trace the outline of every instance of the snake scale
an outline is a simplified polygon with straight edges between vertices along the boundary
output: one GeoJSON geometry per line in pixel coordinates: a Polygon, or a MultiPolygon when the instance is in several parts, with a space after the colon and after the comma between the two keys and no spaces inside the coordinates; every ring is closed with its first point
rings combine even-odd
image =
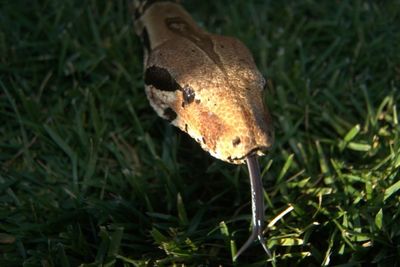
{"type": "Polygon", "coordinates": [[[247,163],[250,178],[252,205],[252,234],[236,254],[235,259],[252,244],[252,242],[258,239],[269,256],[270,254],[262,233],[264,226],[264,214],[263,191],[257,156],[262,155],[273,143],[273,130],[270,115],[263,102],[262,96],[266,81],[256,66],[249,50],[237,39],[210,33],[199,27],[187,11],[177,1],[133,1],[134,25],[136,33],[141,38],[144,49],[144,79],[146,95],[151,105],[158,115],[188,134],[200,144],[202,148],[216,158],[234,164],[247,163]]]}

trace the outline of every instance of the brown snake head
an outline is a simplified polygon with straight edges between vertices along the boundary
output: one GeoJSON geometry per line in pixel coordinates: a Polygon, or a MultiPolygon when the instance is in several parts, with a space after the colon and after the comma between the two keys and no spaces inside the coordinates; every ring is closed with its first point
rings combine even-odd
{"type": "Polygon", "coordinates": [[[270,147],[273,141],[273,130],[269,113],[263,103],[263,89],[265,85],[265,80],[257,68],[249,51],[240,41],[235,38],[211,34],[198,27],[188,13],[177,4],[166,2],[156,2],[145,10],[135,22],[136,30],[141,36],[146,47],[145,72],[146,93],[152,106],[160,116],[168,120],[174,125],[186,132],[214,157],[232,163],[239,164],[244,163],[247,156],[255,154],[262,155],[265,150],[270,147]]]}

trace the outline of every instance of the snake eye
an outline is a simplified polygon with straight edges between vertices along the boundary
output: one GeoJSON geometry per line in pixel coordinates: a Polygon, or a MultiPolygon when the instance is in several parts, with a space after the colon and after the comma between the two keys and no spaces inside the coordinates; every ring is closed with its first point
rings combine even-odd
{"type": "Polygon", "coordinates": [[[186,105],[190,104],[194,101],[195,97],[195,93],[193,89],[189,86],[187,85],[182,88],[183,100],[184,100],[183,104],[182,102],[183,106],[186,105]]]}

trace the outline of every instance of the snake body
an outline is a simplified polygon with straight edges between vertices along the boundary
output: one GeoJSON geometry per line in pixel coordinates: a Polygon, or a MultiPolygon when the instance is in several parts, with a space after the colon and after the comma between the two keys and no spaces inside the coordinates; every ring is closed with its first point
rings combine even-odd
{"type": "Polygon", "coordinates": [[[264,104],[262,96],[266,81],[257,68],[250,52],[238,39],[209,33],[198,26],[191,16],[180,4],[170,1],[156,1],[134,1],[134,24],[136,33],[141,37],[144,50],[144,79],[147,98],[157,114],[188,134],[200,144],[202,148],[216,158],[234,164],[247,163],[251,179],[252,199],[252,219],[253,231],[247,242],[238,252],[236,257],[242,253],[255,239],[259,239],[268,253],[262,234],[264,219],[264,211],[261,179],[258,168],[257,155],[263,155],[273,142],[273,131],[270,115],[264,104]]]}

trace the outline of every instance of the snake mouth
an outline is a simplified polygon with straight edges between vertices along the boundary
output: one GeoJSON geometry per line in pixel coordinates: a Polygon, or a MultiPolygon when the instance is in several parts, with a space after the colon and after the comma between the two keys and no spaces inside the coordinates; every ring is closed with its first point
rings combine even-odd
{"type": "Polygon", "coordinates": [[[264,152],[270,147],[264,146],[257,146],[248,151],[245,155],[240,157],[236,157],[232,158],[231,155],[229,158],[228,156],[228,161],[234,163],[241,163],[247,159],[249,157],[254,155],[258,155],[260,156],[264,155],[264,152]]]}
{"type": "Polygon", "coordinates": [[[260,147],[256,147],[250,150],[244,157],[243,157],[239,159],[243,159],[242,160],[250,156],[255,155],[263,155],[264,153],[268,148],[269,147],[263,146],[258,146],[260,147]]]}

